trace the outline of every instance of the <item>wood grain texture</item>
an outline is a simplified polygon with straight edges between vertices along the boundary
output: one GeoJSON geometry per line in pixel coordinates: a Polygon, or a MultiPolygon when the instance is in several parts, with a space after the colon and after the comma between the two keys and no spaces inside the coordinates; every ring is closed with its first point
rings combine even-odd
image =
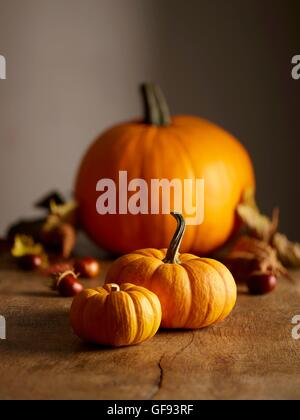
{"type": "MultiPolygon", "coordinates": [[[[47,287],[48,279],[38,274],[24,273],[8,267],[0,270],[0,313],[7,319],[7,340],[0,340],[0,399],[300,399],[300,341],[293,340],[291,318],[300,312],[300,273],[294,275],[297,280],[294,285],[283,279],[274,293],[260,297],[251,297],[241,287],[236,308],[230,317],[222,324],[198,331],[160,331],[152,340],[137,346],[113,350],[84,344],[74,336],[69,326],[68,315],[71,299],[60,298],[47,287]]],[[[104,263],[101,279],[85,282],[86,287],[97,285],[102,282],[108,263],[104,263]]]]}

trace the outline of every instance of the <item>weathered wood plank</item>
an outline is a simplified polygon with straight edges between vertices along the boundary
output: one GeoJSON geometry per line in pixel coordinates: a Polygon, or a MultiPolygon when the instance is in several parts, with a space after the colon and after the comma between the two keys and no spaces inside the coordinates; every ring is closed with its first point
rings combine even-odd
{"type": "MultiPolygon", "coordinates": [[[[300,341],[293,340],[291,334],[291,318],[300,312],[300,275],[294,275],[299,279],[299,284],[292,284],[282,279],[276,292],[262,297],[251,297],[241,288],[237,306],[231,317],[220,325],[198,331],[162,331],[150,341],[138,346],[113,350],[83,344],[73,335],[68,322],[68,313],[71,300],[58,297],[47,288],[48,279],[36,274],[24,273],[9,268],[0,270],[0,313],[7,319],[7,340],[0,340],[0,399],[7,399],[91,399],[253,399],[300,398],[300,341]]],[[[99,284],[99,280],[85,283],[86,287],[99,284]]],[[[108,264],[105,263],[101,283],[108,264]]]]}

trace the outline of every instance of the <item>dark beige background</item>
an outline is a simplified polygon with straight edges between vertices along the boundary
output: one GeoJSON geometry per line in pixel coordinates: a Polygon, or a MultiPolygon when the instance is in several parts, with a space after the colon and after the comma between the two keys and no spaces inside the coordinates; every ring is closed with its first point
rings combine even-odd
{"type": "Polygon", "coordinates": [[[155,80],[161,84],[167,95],[174,113],[191,113],[201,115],[214,121],[233,133],[244,143],[253,157],[257,172],[259,201],[263,210],[268,211],[277,203],[282,209],[282,229],[295,239],[300,239],[299,198],[299,180],[300,83],[291,79],[291,57],[300,53],[300,1],[272,0],[94,0],[0,0],[0,53],[7,58],[7,80],[0,83],[0,233],[3,233],[8,223],[21,216],[31,214],[31,203],[50,189],[57,188],[64,192],[71,192],[74,175],[81,156],[89,143],[100,131],[116,122],[139,115],[141,107],[136,88],[138,83],[144,80],[155,80]]]}

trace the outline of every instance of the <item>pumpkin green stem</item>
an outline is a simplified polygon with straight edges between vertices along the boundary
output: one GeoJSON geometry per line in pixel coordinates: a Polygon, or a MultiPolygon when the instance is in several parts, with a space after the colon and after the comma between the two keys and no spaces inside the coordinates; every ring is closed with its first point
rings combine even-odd
{"type": "Polygon", "coordinates": [[[171,122],[171,118],[169,108],[166,100],[159,86],[152,83],[143,83],[141,87],[145,111],[144,123],[159,126],[168,126],[171,122]]]}
{"type": "Polygon", "coordinates": [[[178,257],[179,249],[185,230],[186,225],[183,217],[182,214],[176,212],[172,212],[171,215],[175,218],[177,222],[177,226],[176,230],[169,247],[165,258],[163,261],[164,263],[168,263],[172,264],[176,263],[180,263],[180,261],[178,257]]]}

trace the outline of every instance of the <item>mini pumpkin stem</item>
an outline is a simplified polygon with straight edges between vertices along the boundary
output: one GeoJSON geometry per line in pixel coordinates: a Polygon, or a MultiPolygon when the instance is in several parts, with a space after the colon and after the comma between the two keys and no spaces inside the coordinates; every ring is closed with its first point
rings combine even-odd
{"type": "Polygon", "coordinates": [[[144,123],[159,126],[168,126],[171,122],[171,118],[169,108],[166,100],[159,86],[152,83],[145,83],[141,85],[141,89],[143,98],[145,111],[144,123]]]}
{"type": "Polygon", "coordinates": [[[185,230],[186,224],[185,226],[185,221],[181,213],[176,212],[172,212],[171,215],[176,219],[177,223],[177,228],[174,235],[172,239],[165,258],[163,261],[164,263],[168,263],[172,264],[176,263],[180,263],[180,261],[177,256],[179,251],[180,246],[185,230]]]}

